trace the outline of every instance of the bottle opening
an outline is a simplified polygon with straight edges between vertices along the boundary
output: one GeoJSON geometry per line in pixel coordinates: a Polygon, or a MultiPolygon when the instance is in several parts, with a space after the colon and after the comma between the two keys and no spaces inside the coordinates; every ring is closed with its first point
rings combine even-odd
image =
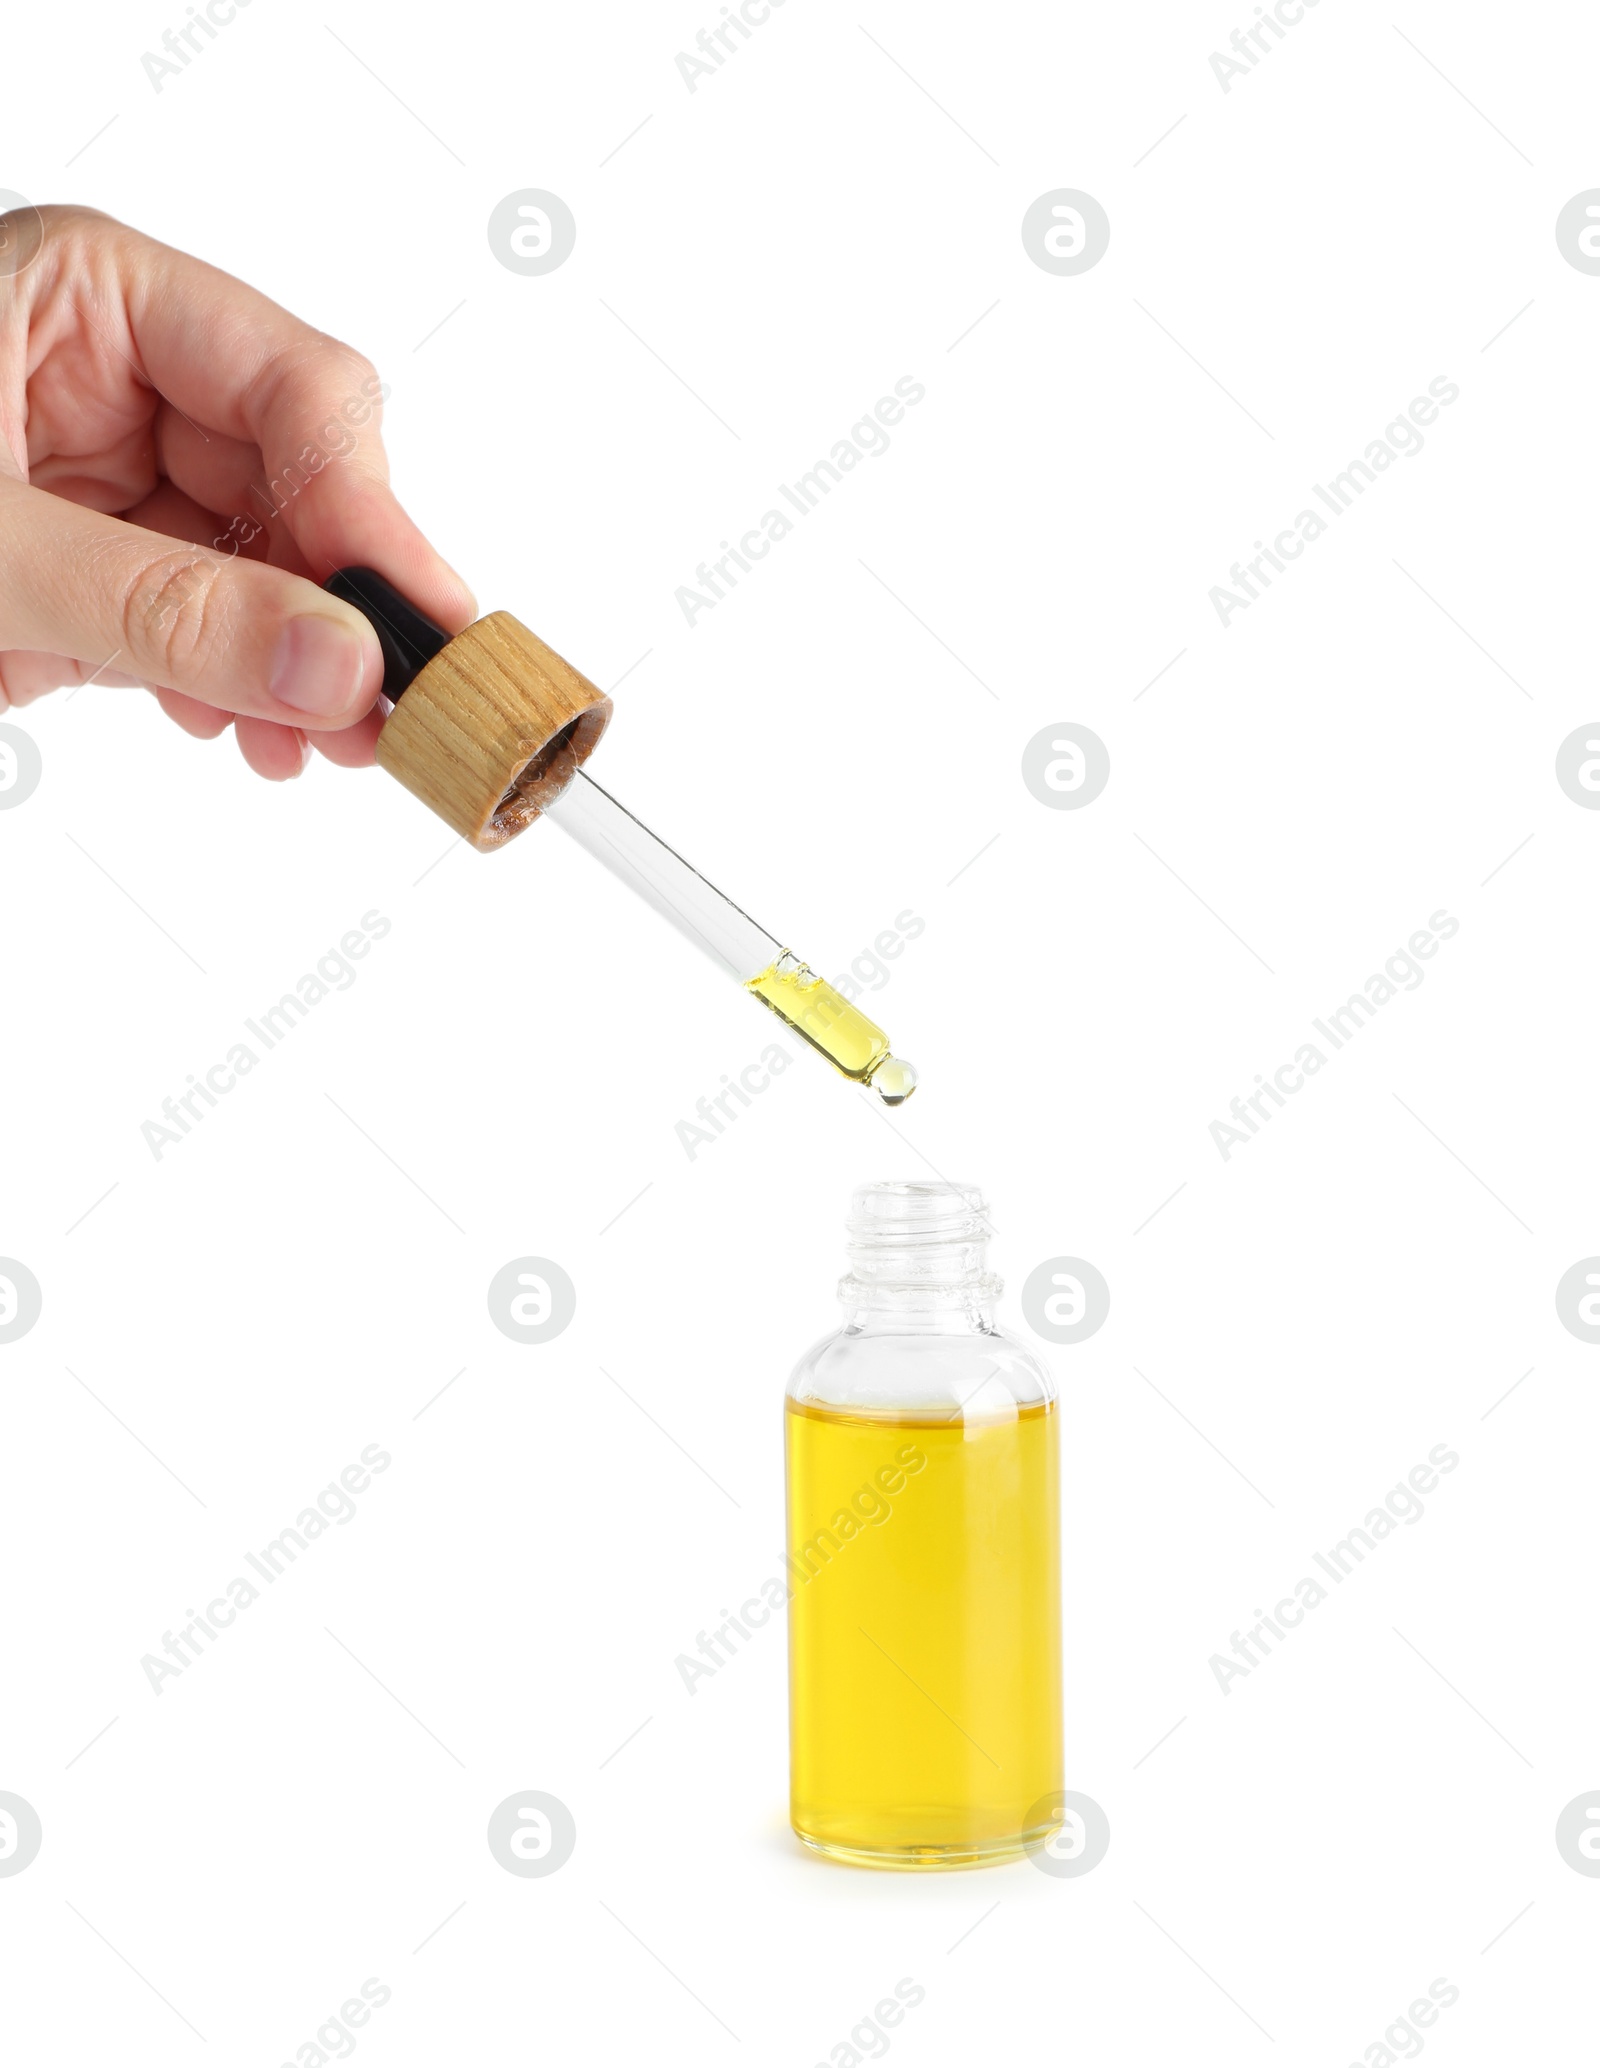
{"type": "Polygon", "coordinates": [[[991,1232],[986,1201],[980,1189],[971,1185],[922,1180],[884,1181],[855,1189],[847,1229],[848,1276],[840,1284],[840,1298],[848,1308],[873,1292],[897,1291],[964,1300],[993,1301],[1001,1283],[986,1270],[986,1245],[991,1232]]]}

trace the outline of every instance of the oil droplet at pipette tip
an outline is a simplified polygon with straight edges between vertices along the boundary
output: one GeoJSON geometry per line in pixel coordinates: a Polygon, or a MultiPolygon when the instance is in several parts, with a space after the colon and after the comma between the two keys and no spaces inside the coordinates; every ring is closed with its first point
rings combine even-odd
{"type": "Polygon", "coordinates": [[[884,1057],[867,1081],[870,1087],[885,1105],[895,1107],[904,1103],[916,1089],[919,1080],[912,1064],[891,1054],[884,1057]]]}

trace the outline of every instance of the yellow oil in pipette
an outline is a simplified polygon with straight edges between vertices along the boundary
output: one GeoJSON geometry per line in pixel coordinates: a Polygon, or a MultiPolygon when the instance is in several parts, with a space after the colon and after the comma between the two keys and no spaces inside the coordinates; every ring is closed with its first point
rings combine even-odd
{"type": "Polygon", "coordinates": [[[891,1055],[886,1033],[788,950],[746,983],[746,988],[829,1061],[842,1075],[872,1088],[886,1104],[897,1105],[910,1096],[917,1082],[913,1067],[891,1055]]]}

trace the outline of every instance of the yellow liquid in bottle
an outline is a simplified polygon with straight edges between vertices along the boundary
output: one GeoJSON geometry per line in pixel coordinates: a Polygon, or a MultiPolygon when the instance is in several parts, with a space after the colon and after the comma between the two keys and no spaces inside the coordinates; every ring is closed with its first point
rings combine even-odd
{"type": "Polygon", "coordinates": [[[1020,1407],[1013,1418],[976,1421],[825,1408],[786,1402],[791,1730],[791,1821],[799,1837],[819,1850],[862,1864],[896,1867],[961,1866],[1015,1857],[1059,1828],[1055,1805],[1038,1806],[1062,1786],[1057,1415],[1053,1403],[1020,1407]]]}
{"type": "Polygon", "coordinates": [[[746,987],[848,1077],[864,1083],[890,1053],[888,1035],[833,988],[788,951],[747,983],[746,987]]]}

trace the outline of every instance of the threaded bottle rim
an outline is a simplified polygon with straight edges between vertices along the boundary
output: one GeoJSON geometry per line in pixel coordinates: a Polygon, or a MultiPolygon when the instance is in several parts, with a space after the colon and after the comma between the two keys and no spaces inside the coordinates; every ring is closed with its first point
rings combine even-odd
{"type": "Polygon", "coordinates": [[[857,1187],[852,1196],[847,1232],[851,1245],[890,1243],[917,1247],[928,1242],[984,1241],[991,1232],[987,1207],[981,1188],[939,1180],[881,1181],[857,1187]]]}
{"type": "Polygon", "coordinates": [[[840,1300],[849,1309],[876,1294],[918,1294],[964,1301],[992,1301],[1000,1292],[1000,1281],[986,1270],[986,1244],[991,1231],[986,1200],[978,1187],[941,1181],[880,1181],[855,1189],[846,1226],[849,1270],[839,1287],[840,1300]]]}

